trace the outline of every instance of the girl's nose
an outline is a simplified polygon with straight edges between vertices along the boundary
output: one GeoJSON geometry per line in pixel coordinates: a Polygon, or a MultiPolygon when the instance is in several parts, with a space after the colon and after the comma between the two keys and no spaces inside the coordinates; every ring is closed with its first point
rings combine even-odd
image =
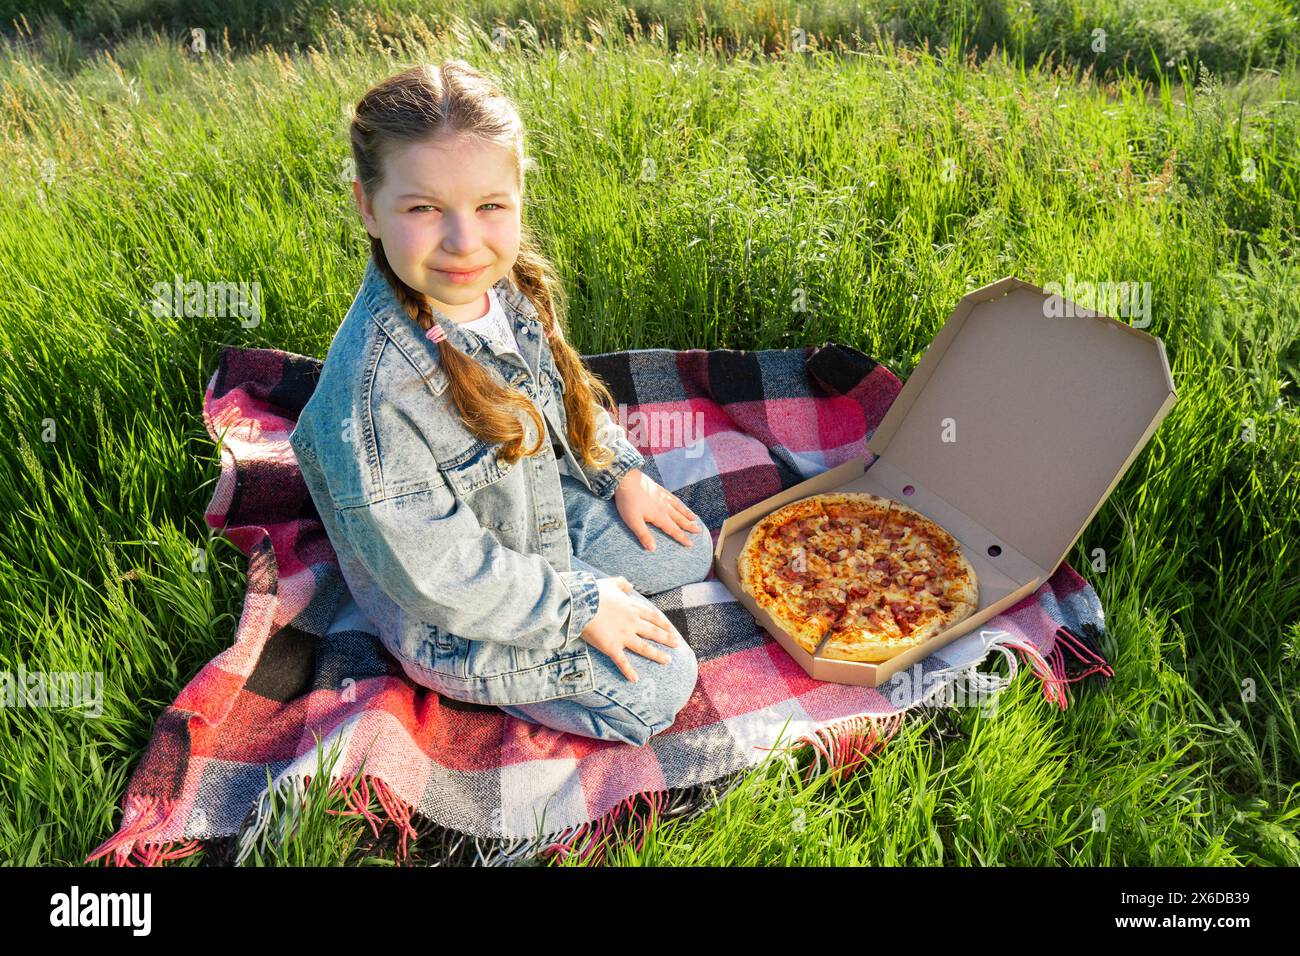
{"type": "Polygon", "coordinates": [[[468,222],[459,220],[455,217],[447,217],[444,221],[446,225],[442,244],[447,253],[451,255],[462,256],[477,249],[481,244],[477,227],[472,221],[468,222]]]}

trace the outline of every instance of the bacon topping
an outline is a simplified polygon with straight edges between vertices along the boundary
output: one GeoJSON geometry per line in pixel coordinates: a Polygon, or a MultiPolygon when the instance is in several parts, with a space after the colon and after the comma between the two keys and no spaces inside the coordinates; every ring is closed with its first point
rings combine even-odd
{"type": "Polygon", "coordinates": [[[914,622],[920,611],[914,604],[903,605],[890,603],[890,610],[900,630],[905,636],[915,629],[914,622]]]}

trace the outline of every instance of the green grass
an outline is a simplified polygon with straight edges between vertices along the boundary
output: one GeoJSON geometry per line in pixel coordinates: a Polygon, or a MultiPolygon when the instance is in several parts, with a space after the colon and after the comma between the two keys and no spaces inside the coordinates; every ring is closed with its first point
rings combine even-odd
{"type": "Polygon", "coordinates": [[[748,46],[768,52],[798,48],[839,49],[880,33],[899,43],[936,48],[955,42],[959,49],[982,54],[1003,49],[1028,62],[1064,60],[1106,75],[1132,69],[1152,79],[1162,70],[1184,66],[1194,73],[1201,64],[1221,75],[1277,65],[1300,44],[1300,22],[1294,0],[1119,0],[824,0],[635,0],[626,4],[599,0],[108,0],[0,0],[0,25],[36,49],[59,71],[76,72],[103,44],[161,34],[178,46],[190,43],[197,27],[211,47],[223,42],[245,51],[270,46],[324,46],[345,38],[354,28],[376,40],[401,34],[411,17],[441,29],[461,20],[518,31],[518,42],[551,45],[575,38],[595,43],[620,35],[657,35],[669,49],[714,48],[729,53],[748,46]]]}
{"type": "MultiPolygon", "coordinates": [[[[1024,672],[989,717],[972,708],[949,715],[953,733],[915,717],[858,775],[803,783],[774,761],[702,818],[660,826],[637,857],[620,849],[614,861],[665,864],[1299,864],[1300,656],[1300,263],[1296,257],[1300,192],[1300,72],[1293,63],[1225,87],[1211,76],[1097,81],[1069,71],[880,48],[778,57],[704,55],[626,43],[496,52],[482,34],[463,43],[410,32],[402,57],[461,55],[493,71],[522,105],[537,169],[528,214],[566,280],[575,345],[585,354],[628,348],[783,348],[836,340],[864,349],[906,376],[963,292],[1010,273],[1040,284],[1076,279],[1150,282],[1153,333],[1165,341],[1180,399],[1069,556],[1102,595],[1115,680],[1056,711],[1024,672]],[[1105,573],[1089,569],[1095,548],[1106,550],[1105,573]]],[[[348,155],[341,108],[399,63],[361,35],[323,55],[188,59],[166,46],[131,45],[129,68],[100,60],[66,78],[25,54],[0,61],[0,290],[1,396],[0,669],[103,672],[104,716],[87,720],[62,709],[0,708],[0,861],[76,865],[119,824],[118,800],[158,715],[202,665],[229,644],[243,601],[244,557],[202,521],[219,465],[200,418],[201,394],[223,346],[275,347],[322,356],[358,285],[367,245],[340,172],[348,155]],[[260,282],[264,320],[253,328],[232,319],[156,319],[146,308],[153,282],[186,279],[260,282]]],[[[366,824],[319,814],[258,862],[356,862],[366,824]]]]}

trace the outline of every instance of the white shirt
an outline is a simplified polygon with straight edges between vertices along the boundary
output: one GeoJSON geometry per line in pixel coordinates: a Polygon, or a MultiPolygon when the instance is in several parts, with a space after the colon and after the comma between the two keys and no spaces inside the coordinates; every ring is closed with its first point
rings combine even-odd
{"type": "Polygon", "coordinates": [[[487,291],[489,302],[489,311],[480,318],[460,323],[463,327],[479,333],[495,344],[498,350],[518,354],[517,343],[511,326],[494,290],[490,287],[487,291]]]}
{"type": "MultiPolygon", "coordinates": [[[[490,287],[487,291],[489,302],[489,311],[480,318],[460,323],[464,328],[472,330],[482,335],[494,344],[498,350],[519,355],[517,343],[510,323],[500,303],[494,288],[490,287]]],[[[548,422],[548,432],[551,438],[560,473],[571,474],[564,459],[562,449],[548,422]]]]}

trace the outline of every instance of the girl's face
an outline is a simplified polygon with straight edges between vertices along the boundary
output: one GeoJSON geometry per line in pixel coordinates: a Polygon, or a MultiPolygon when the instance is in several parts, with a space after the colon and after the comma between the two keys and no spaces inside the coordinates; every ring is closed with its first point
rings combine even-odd
{"type": "Polygon", "coordinates": [[[369,234],[381,240],[388,260],[395,272],[408,286],[429,296],[434,307],[455,322],[469,321],[487,314],[486,289],[510,273],[519,251],[521,202],[513,155],[504,148],[464,135],[408,145],[392,152],[386,162],[383,185],[368,202],[358,180],[353,181],[354,197],[369,234]]]}

